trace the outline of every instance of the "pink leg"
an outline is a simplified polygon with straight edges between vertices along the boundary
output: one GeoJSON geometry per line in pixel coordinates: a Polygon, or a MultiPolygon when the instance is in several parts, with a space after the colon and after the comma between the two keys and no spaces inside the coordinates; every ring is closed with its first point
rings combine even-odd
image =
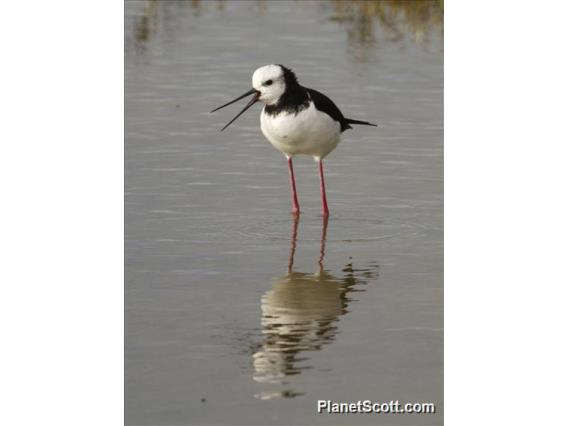
{"type": "Polygon", "coordinates": [[[292,213],[294,214],[298,214],[300,213],[300,209],[298,201],[295,181],[293,168],[292,161],[292,157],[288,157],[288,165],[290,182],[292,199],[292,213]]]}
{"type": "Polygon", "coordinates": [[[326,197],[325,184],[323,170],[323,164],[322,160],[318,160],[319,173],[320,177],[320,188],[322,204],[322,212],[323,216],[327,217],[329,215],[329,211],[326,197]]]}

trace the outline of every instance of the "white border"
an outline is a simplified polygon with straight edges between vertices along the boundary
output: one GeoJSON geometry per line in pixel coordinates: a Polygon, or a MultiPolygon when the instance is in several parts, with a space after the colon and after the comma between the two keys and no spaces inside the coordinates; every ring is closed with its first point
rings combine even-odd
{"type": "Polygon", "coordinates": [[[56,424],[61,425],[123,425],[123,59],[123,5],[121,1],[67,1],[5,2],[2,6],[1,118],[1,255],[2,259],[0,309],[2,333],[1,366],[0,425],[56,424]]]}
{"type": "Polygon", "coordinates": [[[501,1],[497,2],[447,2],[445,6],[445,380],[446,425],[525,425],[566,424],[567,306],[568,301],[567,244],[568,198],[566,108],[568,74],[565,21],[568,11],[566,2],[501,1]]]}

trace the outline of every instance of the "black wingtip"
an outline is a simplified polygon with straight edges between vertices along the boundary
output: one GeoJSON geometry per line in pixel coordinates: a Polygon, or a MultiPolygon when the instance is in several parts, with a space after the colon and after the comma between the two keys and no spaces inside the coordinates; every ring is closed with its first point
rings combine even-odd
{"type": "Polygon", "coordinates": [[[346,118],[345,120],[347,124],[365,125],[377,127],[379,126],[376,124],[364,121],[357,120],[351,119],[346,118]]]}

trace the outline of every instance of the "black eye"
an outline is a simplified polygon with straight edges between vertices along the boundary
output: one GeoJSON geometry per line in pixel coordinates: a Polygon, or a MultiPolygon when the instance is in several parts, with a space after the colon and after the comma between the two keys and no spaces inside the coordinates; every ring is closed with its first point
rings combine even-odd
{"type": "Polygon", "coordinates": [[[264,84],[265,86],[269,86],[272,85],[273,81],[271,80],[267,80],[264,84]]]}

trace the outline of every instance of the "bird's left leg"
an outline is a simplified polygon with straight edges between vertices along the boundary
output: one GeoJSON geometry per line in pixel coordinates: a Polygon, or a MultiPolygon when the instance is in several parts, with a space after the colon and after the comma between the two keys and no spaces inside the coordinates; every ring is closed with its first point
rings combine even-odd
{"type": "Polygon", "coordinates": [[[287,158],[289,173],[290,185],[291,189],[292,207],[292,214],[297,216],[300,212],[300,209],[298,201],[294,173],[292,161],[292,156],[286,156],[287,158]]]}
{"type": "Polygon", "coordinates": [[[323,163],[322,159],[315,159],[318,164],[320,180],[320,189],[322,205],[322,215],[326,218],[329,214],[329,210],[326,197],[325,185],[323,169],[323,163]]]}

